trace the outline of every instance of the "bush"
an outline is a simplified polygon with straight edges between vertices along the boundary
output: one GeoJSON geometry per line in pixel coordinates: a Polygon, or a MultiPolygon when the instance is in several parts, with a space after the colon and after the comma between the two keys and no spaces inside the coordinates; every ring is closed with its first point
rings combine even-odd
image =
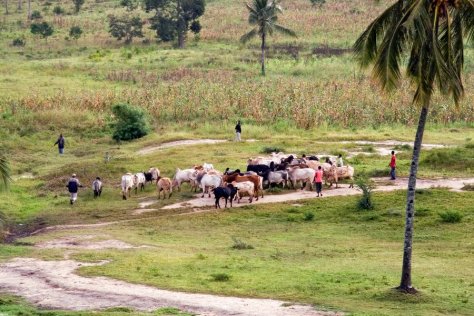
{"type": "Polygon", "coordinates": [[[474,191],[474,184],[464,184],[464,185],[461,189],[461,190],[468,191],[474,191]]]}
{"type": "Polygon", "coordinates": [[[21,47],[25,46],[26,42],[24,38],[15,38],[12,42],[12,46],[21,47]]]}
{"type": "Polygon", "coordinates": [[[65,11],[62,7],[58,5],[57,7],[56,5],[53,9],[53,13],[56,15],[61,15],[65,13],[65,11]]]}
{"type": "Polygon", "coordinates": [[[215,274],[211,274],[212,280],[214,281],[221,282],[225,282],[230,280],[231,276],[225,273],[217,273],[215,274]]]}
{"type": "Polygon", "coordinates": [[[146,118],[146,114],[139,108],[132,106],[128,104],[118,104],[112,107],[112,111],[118,121],[115,124],[115,130],[113,134],[113,139],[118,141],[123,140],[131,140],[135,139],[140,138],[146,135],[150,132],[150,128],[146,118]]]}
{"type": "Polygon", "coordinates": [[[78,26],[72,26],[69,31],[69,36],[75,40],[78,40],[81,36],[83,32],[83,30],[78,26]]]}
{"type": "Polygon", "coordinates": [[[268,154],[270,154],[274,152],[276,153],[280,152],[284,152],[284,150],[283,148],[275,147],[263,147],[261,151],[261,153],[268,154]]]}
{"type": "Polygon", "coordinates": [[[457,223],[462,221],[463,215],[456,211],[445,211],[447,212],[443,212],[439,213],[440,219],[441,217],[442,222],[449,223],[457,223]]]}
{"type": "Polygon", "coordinates": [[[243,241],[236,238],[232,238],[234,242],[234,243],[231,248],[233,249],[242,250],[250,249],[254,249],[255,248],[251,245],[244,242],[243,241]]]}
{"type": "Polygon", "coordinates": [[[42,18],[42,16],[40,12],[36,10],[32,12],[31,15],[31,19],[33,20],[37,20],[42,18]]]}
{"type": "Polygon", "coordinates": [[[360,176],[356,178],[355,184],[358,189],[362,192],[362,196],[359,200],[357,204],[357,205],[359,209],[368,210],[373,209],[372,196],[372,192],[375,187],[373,183],[372,183],[370,179],[364,176],[360,176]]]}
{"type": "Polygon", "coordinates": [[[307,221],[311,221],[313,220],[315,215],[313,214],[315,213],[310,212],[306,212],[304,215],[304,220],[307,221]]]}

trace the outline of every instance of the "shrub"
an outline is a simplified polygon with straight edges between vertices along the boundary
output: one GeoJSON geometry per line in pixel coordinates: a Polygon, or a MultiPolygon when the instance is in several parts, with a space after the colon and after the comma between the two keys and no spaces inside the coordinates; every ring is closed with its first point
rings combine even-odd
{"type": "Polygon", "coordinates": [[[225,282],[230,280],[231,276],[225,273],[218,273],[214,274],[211,274],[212,280],[218,282],[225,282]]]}
{"type": "Polygon", "coordinates": [[[360,176],[356,178],[355,184],[358,190],[362,191],[362,195],[357,204],[357,205],[359,209],[368,210],[373,209],[372,196],[372,192],[375,187],[373,183],[372,183],[370,179],[364,176],[360,176]]]}
{"type": "Polygon", "coordinates": [[[40,12],[36,10],[32,12],[31,15],[31,19],[33,20],[37,20],[42,18],[42,16],[40,12]]]}
{"type": "Polygon", "coordinates": [[[54,30],[51,25],[50,26],[47,22],[44,22],[40,23],[32,23],[30,27],[30,30],[32,34],[38,35],[43,38],[47,41],[47,38],[53,34],[54,30]]]}
{"type": "Polygon", "coordinates": [[[456,211],[445,211],[447,212],[443,212],[439,213],[440,219],[441,217],[442,222],[449,223],[457,223],[462,221],[463,215],[456,211]]]}
{"type": "Polygon", "coordinates": [[[146,117],[145,113],[139,108],[132,106],[128,104],[118,104],[112,107],[112,111],[118,121],[115,124],[115,130],[113,134],[113,139],[118,141],[123,140],[131,140],[135,139],[140,138],[146,135],[150,132],[150,128],[148,123],[146,117]]]}
{"type": "Polygon", "coordinates": [[[65,10],[60,6],[58,5],[53,8],[53,13],[56,15],[61,15],[65,13],[65,10]]]}
{"type": "Polygon", "coordinates": [[[283,148],[275,147],[263,147],[261,151],[261,153],[268,154],[270,154],[274,152],[276,153],[280,152],[284,152],[284,150],[283,148]]]}
{"type": "Polygon", "coordinates": [[[474,184],[464,184],[464,185],[461,189],[461,190],[468,191],[474,191],[474,184]]]}
{"type": "Polygon", "coordinates": [[[234,243],[231,248],[233,249],[242,250],[250,249],[254,249],[254,247],[253,246],[242,241],[238,239],[233,237],[232,240],[233,238],[234,243]]]}
{"type": "Polygon", "coordinates": [[[304,215],[304,220],[307,221],[311,221],[313,220],[315,215],[314,214],[314,213],[308,211],[308,213],[307,211],[304,215]]]}
{"type": "Polygon", "coordinates": [[[72,0],[72,1],[74,5],[75,13],[77,14],[80,10],[85,1],[86,0],[72,0]]]}
{"type": "Polygon", "coordinates": [[[25,46],[26,42],[24,38],[15,38],[12,42],[12,46],[21,47],[25,46]]]}
{"type": "Polygon", "coordinates": [[[318,6],[319,8],[323,8],[322,7],[325,3],[327,1],[323,0],[310,0],[310,2],[311,2],[313,6],[318,6]]]}
{"type": "Polygon", "coordinates": [[[83,32],[83,30],[78,26],[72,26],[69,31],[69,36],[75,40],[79,39],[81,36],[83,32]]]}

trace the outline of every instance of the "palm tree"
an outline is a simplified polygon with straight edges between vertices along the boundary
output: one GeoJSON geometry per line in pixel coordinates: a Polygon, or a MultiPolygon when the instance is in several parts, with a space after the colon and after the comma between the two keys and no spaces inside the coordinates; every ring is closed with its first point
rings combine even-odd
{"type": "Polygon", "coordinates": [[[266,38],[268,35],[272,35],[275,31],[290,36],[296,37],[295,32],[278,24],[277,25],[278,14],[283,12],[279,4],[279,0],[253,0],[251,4],[246,4],[246,6],[249,11],[249,16],[248,20],[249,24],[255,26],[252,30],[241,37],[240,42],[245,43],[257,35],[261,38],[261,69],[262,75],[265,75],[265,60],[266,38]]]}
{"type": "Polygon", "coordinates": [[[0,191],[8,188],[11,181],[10,175],[10,171],[6,157],[0,154],[0,191]]]}
{"type": "Polygon", "coordinates": [[[421,109],[414,145],[408,185],[406,215],[405,235],[401,281],[398,290],[409,293],[417,292],[411,282],[411,266],[416,180],[419,158],[424,130],[432,95],[436,87],[444,96],[451,96],[457,105],[464,93],[461,74],[464,60],[463,56],[464,40],[474,42],[474,0],[398,0],[370,24],[366,30],[362,33],[354,45],[355,54],[361,66],[367,66],[373,63],[373,75],[385,90],[392,90],[398,86],[401,75],[400,67],[406,63],[406,73],[416,89],[414,95],[413,103],[418,105],[421,109]]]}

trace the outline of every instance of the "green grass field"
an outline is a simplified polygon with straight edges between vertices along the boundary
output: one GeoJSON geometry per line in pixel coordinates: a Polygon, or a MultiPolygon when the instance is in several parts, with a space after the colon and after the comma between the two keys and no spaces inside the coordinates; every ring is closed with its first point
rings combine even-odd
{"type": "MultiPolygon", "coordinates": [[[[342,141],[413,141],[419,110],[412,105],[413,89],[406,83],[394,94],[382,94],[368,72],[360,70],[349,50],[362,30],[393,1],[330,0],[320,9],[311,7],[309,0],[285,0],[281,23],[297,31],[298,39],[276,36],[269,39],[267,77],[259,76],[259,44],[257,39],[244,46],[237,40],[250,29],[242,1],[208,0],[199,38],[189,35],[186,50],[175,49],[171,43],[158,43],[147,23],[144,37],[128,46],[111,38],[107,31],[107,14],[125,14],[117,1],[87,1],[78,15],[73,14],[72,2],[36,0],[31,3],[56,30],[47,42],[30,34],[25,5],[19,12],[16,2],[9,1],[10,14],[0,13],[0,150],[8,157],[14,180],[9,192],[0,193],[0,211],[6,215],[14,233],[25,233],[48,225],[90,223],[132,219],[138,220],[101,228],[99,232],[135,245],[152,245],[160,251],[147,249],[78,251],[72,257],[82,261],[111,260],[107,265],[80,269],[81,275],[99,275],[181,291],[278,299],[313,304],[317,307],[360,315],[472,315],[474,278],[472,241],[474,192],[453,193],[442,188],[420,191],[417,197],[414,249],[413,283],[421,293],[411,297],[390,290],[399,283],[403,238],[405,191],[374,194],[375,210],[365,212],[356,210],[357,197],[338,197],[300,202],[251,206],[218,212],[178,216],[187,209],[132,215],[141,199],[156,199],[154,188],[122,202],[118,183],[123,172],[140,172],[154,165],[171,178],[175,170],[210,161],[218,169],[245,168],[247,158],[263,155],[264,147],[279,147],[285,152],[335,155],[341,153],[356,172],[376,176],[387,176],[388,156],[374,155],[375,146],[346,143],[342,141]],[[144,108],[152,125],[152,133],[139,140],[119,144],[112,140],[112,105],[125,102],[144,108]],[[258,141],[171,148],[140,156],[135,153],[140,149],[175,140],[209,138],[231,140],[236,119],[243,120],[243,138],[258,141]],[[76,173],[86,187],[80,194],[77,205],[69,206],[65,184],[71,173],[76,173]],[[98,174],[105,182],[103,198],[94,201],[89,185],[98,174]],[[60,158],[53,144],[60,132],[66,136],[66,154],[60,158]],[[65,39],[71,26],[80,25],[85,34],[77,41],[65,39]],[[449,211],[462,215],[460,223],[444,223],[440,214],[449,211]],[[253,249],[233,250],[235,239],[252,245],[253,249]],[[57,4],[65,9],[65,15],[55,16],[52,11],[57,4]],[[226,282],[213,281],[215,273],[230,277],[226,282]],[[13,39],[25,39],[25,47],[12,46],[13,39]],[[107,164],[104,159],[107,152],[113,157],[107,164]],[[347,158],[352,151],[360,154],[347,158]]],[[[474,48],[467,43],[465,50],[464,99],[458,106],[435,94],[423,143],[442,144],[450,147],[422,151],[419,173],[420,178],[473,177],[474,164],[474,48]]],[[[149,314],[121,308],[95,312],[42,311],[20,299],[3,292],[0,296],[0,315],[182,315],[177,309],[162,309],[149,314]]],[[[36,249],[28,244],[70,235],[98,234],[96,229],[55,232],[22,239],[18,243],[0,245],[0,262],[17,257],[35,257],[54,260],[63,258],[63,251],[36,249]]],[[[398,176],[407,176],[411,155],[410,148],[397,146],[398,176]]],[[[169,200],[156,202],[155,208],[192,198],[187,186],[169,200]]],[[[151,15],[139,10],[138,15],[148,19],[151,15]]]]}

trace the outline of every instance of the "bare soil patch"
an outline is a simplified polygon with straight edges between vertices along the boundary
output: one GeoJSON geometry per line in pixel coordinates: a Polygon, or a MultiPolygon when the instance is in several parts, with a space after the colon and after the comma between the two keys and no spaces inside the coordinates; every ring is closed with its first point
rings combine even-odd
{"type": "Polygon", "coordinates": [[[34,246],[45,249],[55,249],[59,248],[74,249],[86,249],[90,250],[109,249],[125,249],[140,248],[144,246],[137,247],[119,240],[112,239],[102,240],[94,240],[100,236],[92,235],[84,235],[80,236],[68,236],[52,240],[39,243],[34,246]]]}
{"type": "Polygon", "coordinates": [[[215,144],[220,143],[227,142],[227,140],[205,139],[197,139],[193,140],[183,140],[164,143],[161,144],[156,146],[152,146],[146,147],[136,152],[140,155],[144,155],[148,154],[164,149],[175,147],[188,146],[206,144],[215,144]]]}
{"type": "Polygon", "coordinates": [[[197,314],[221,316],[233,315],[262,316],[301,316],[342,315],[341,313],[316,311],[313,307],[306,305],[294,305],[276,300],[227,297],[203,294],[196,294],[167,291],[148,286],[133,284],[104,277],[83,277],[75,274],[75,270],[83,266],[92,266],[105,264],[108,262],[92,263],[84,263],[71,260],[53,261],[46,261],[30,258],[17,258],[1,265],[0,266],[0,290],[9,292],[23,297],[30,302],[42,308],[68,310],[98,310],[112,307],[125,306],[140,310],[151,311],[163,307],[171,306],[197,314]]]}

